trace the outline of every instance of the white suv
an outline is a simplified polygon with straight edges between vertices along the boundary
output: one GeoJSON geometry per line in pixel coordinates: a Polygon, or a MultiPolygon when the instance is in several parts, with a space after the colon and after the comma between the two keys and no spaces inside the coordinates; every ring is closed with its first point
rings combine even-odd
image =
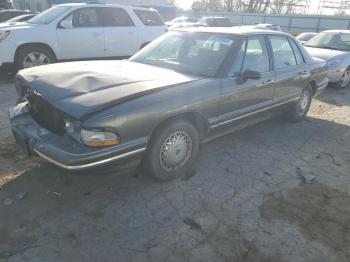
{"type": "Polygon", "coordinates": [[[0,26],[0,65],[13,64],[19,69],[52,63],[58,61],[114,57],[118,58],[130,56],[156,38],[164,33],[167,29],[158,12],[152,9],[112,4],[92,4],[80,3],[78,4],[64,4],[55,6],[36,16],[25,23],[20,23],[10,26],[0,26]]]}

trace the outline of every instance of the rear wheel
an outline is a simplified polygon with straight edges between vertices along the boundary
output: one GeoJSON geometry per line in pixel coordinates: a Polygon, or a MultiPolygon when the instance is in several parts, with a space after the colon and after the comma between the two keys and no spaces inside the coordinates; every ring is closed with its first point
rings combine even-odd
{"type": "Polygon", "coordinates": [[[19,70],[32,67],[54,63],[56,62],[56,58],[52,51],[50,49],[40,46],[29,46],[23,48],[19,50],[16,56],[15,61],[16,69],[19,70]]]}
{"type": "Polygon", "coordinates": [[[311,104],[313,93],[311,85],[309,85],[303,89],[298,100],[297,101],[291,108],[289,112],[289,119],[295,122],[302,120],[306,115],[309,110],[311,104]]]}
{"type": "Polygon", "coordinates": [[[199,147],[199,135],[195,127],[187,121],[181,120],[176,120],[164,126],[155,133],[150,143],[150,147],[145,158],[145,164],[148,174],[159,181],[168,181],[174,179],[183,175],[190,171],[195,161],[199,147]]]}
{"type": "Polygon", "coordinates": [[[336,87],[343,89],[350,87],[350,68],[349,68],[347,69],[346,69],[339,82],[337,84],[336,82],[336,87]]]}

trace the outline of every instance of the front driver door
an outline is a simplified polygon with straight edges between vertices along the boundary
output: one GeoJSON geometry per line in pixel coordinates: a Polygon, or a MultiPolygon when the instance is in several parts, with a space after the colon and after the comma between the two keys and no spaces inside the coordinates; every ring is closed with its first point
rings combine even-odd
{"type": "Polygon", "coordinates": [[[74,11],[63,19],[57,26],[57,36],[58,48],[61,59],[70,59],[93,58],[104,57],[104,40],[103,29],[100,25],[98,13],[98,8],[92,8],[81,8],[74,11]]]}
{"type": "Polygon", "coordinates": [[[232,120],[236,118],[268,106],[272,104],[275,77],[270,64],[269,54],[266,40],[264,36],[252,36],[244,40],[239,50],[234,59],[235,60],[229,74],[231,77],[223,80],[221,90],[221,118],[219,121],[223,122],[232,120]],[[241,76],[245,70],[251,70],[261,73],[261,79],[242,79],[241,76]]]}

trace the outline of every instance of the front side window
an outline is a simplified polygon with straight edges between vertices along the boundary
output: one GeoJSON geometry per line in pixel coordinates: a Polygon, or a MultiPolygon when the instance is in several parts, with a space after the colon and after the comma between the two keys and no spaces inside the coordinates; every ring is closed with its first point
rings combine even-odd
{"type": "Polygon", "coordinates": [[[164,23],[158,13],[154,11],[140,10],[134,10],[135,13],[144,25],[149,26],[163,26],[164,24],[164,23]]]}
{"type": "Polygon", "coordinates": [[[297,64],[303,64],[305,61],[302,54],[300,50],[295,42],[296,41],[290,40],[290,42],[292,45],[293,51],[294,51],[297,62],[297,64]]]}
{"type": "Polygon", "coordinates": [[[195,34],[183,32],[169,32],[156,40],[134,55],[130,60],[136,62],[170,69],[192,75],[208,77],[213,77],[217,74],[227,55],[230,50],[236,42],[237,37],[229,36],[227,37],[223,35],[207,33],[197,33],[195,34]]]}
{"type": "Polygon", "coordinates": [[[243,64],[242,71],[243,72],[248,69],[249,70],[258,71],[256,72],[264,73],[269,71],[269,58],[268,51],[267,49],[265,40],[263,36],[260,36],[256,37],[249,37],[247,43],[245,55],[243,64]]]}
{"type": "Polygon", "coordinates": [[[113,27],[134,26],[134,24],[131,18],[127,12],[124,9],[120,8],[102,8],[101,13],[102,11],[101,17],[104,26],[111,27],[113,27]]]}
{"type": "Polygon", "coordinates": [[[243,61],[245,55],[246,45],[246,41],[243,41],[243,42],[240,47],[236,55],[232,66],[229,72],[229,77],[237,77],[240,75],[243,61]]]}
{"type": "Polygon", "coordinates": [[[29,20],[28,19],[28,23],[37,24],[48,24],[55,20],[57,18],[62,15],[72,7],[64,6],[55,6],[35,16],[29,20]]]}
{"type": "Polygon", "coordinates": [[[288,37],[280,36],[269,36],[270,41],[272,49],[274,62],[274,69],[276,70],[286,68],[293,66],[297,64],[295,56],[292,48],[287,38],[288,37]]]}
{"type": "Polygon", "coordinates": [[[95,27],[99,26],[97,12],[95,8],[83,8],[75,11],[63,19],[63,21],[68,22],[74,28],[80,28],[95,27]]]}

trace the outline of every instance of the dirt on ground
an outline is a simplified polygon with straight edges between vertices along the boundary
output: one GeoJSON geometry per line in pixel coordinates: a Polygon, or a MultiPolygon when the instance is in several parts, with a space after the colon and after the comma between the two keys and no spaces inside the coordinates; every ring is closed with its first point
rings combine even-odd
{"type": "Polygon", "coordinates": [[[350,261],[350,90],[329,89],[313,101],[307,120],[297,123],[289,123],[281,117],[275,118],[202,145],[195,174],[167,183],[158,183],[132,169],[107,170],[103,168],[78,174],[65,171],[43,161],[22,156],[16,148],[7,119],[7,109],[15,103],[16,96],[12,80],[2,80],[0,91],[0,261],[294,261],[350,261]],[[300,174],[316,178],[307,184],[301,179],[300,174]]]}

